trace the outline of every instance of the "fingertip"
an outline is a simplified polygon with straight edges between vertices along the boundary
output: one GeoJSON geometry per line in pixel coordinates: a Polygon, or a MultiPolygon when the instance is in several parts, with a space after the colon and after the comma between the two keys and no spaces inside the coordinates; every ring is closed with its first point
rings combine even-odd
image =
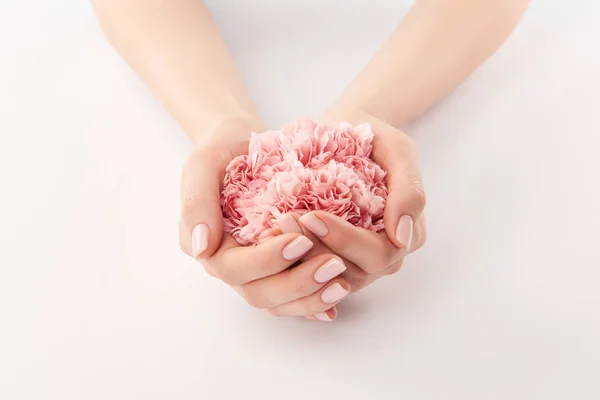
{"type": "Polygon", "coordinates": [[[315,319],[316,319],[323,322],[332,322],[333,320],[334,319],[330,317],[327,312],[320,312],[314,314],[315,319]]]}
{"type": "Polygon", "coordinates": [[[261,232],[258,238],[258,243],[261,243],[265,241],[281,234],[283,233],[278,229],[276,228],[271,228],[269,229],[264,230],[266,231],[261,232]]]}
{"type": "Polygon", "coordinates": [[[282,250],[282,257],[286,260],[291,261],[299,258],[303,256],[314,246],[314,242],[307,237],[302,235],[297,235],[297,237],[286,245],[282,250]]]}
{"type": "Polygon", "coordinates": [[[320,296],[323,303],[332,305],[339,302],[351,293],[351,288],[349,283],[342,279],[338,280],[328,286],[322,291],[320,296]]]}
{"type": "Polygon", "coordinates": [[[319,210],[317,211],[312,211],[301,216],[299,220],[304,224],[302,221],[306,221],[312,219],[317,219],[325,224],[329,230],[334,226],[339,226],[343,225],[355,227],[351,223],[340,217],[325,211],[319,210]]]}
{"type": "Polygon", "coordinates": [[[207,224],[201,223],[195,226],[192,231],[192,257],[196,258],[200,257],[207,249],[209,244],[209,240],[210,230],[207,224]]]}
{"type": "Polygon", "coordinates": [[[396,241],[404,248],[408,251],[410,251],[413,235],[414,226],[414,222],[413,218],[409,215],[404,215],[400,217],[397,225],[396,234],[395,232],[396,241]]]}
{"type": "MultiPolygon", "coordinates": [[[[198,223],[192,230],[191,238],[192,256],[196,259],[205,259],[211,257],[222,245],[224,239],[223,228],[219,229],[205,223],[198,223]]],[[[240,245],[236,240],[232,238],[236,245],[240,245]]]]}
{"type": "Polygon", "coordinates": [[[310,212],[301,216],[299,220],[306,228],[314,234],[319,237],[325,237],[329,233],[329,229],[327,223],[314,212],[310,212]]]}
{"type": "Polygon", "coordinates": [[[352,287],[350,283],[344,279],[340,279],[339,282],[342,287],[349,292],[353,291],[352,290],[352,287]]]}
{"type": "Polygon", "coordinates": [[[284,233],[303,233],[303,232],[295,217],[292,213],[286,213],[277,218],[277,224],[280,230],[284,233]]]}
{"type": "Polygon", "coordinates": [[[337,318],[338,312],[336,307],[335,306],[330,309],[326,311],[327,315],[333,320],[334,320],[337,318]]]}

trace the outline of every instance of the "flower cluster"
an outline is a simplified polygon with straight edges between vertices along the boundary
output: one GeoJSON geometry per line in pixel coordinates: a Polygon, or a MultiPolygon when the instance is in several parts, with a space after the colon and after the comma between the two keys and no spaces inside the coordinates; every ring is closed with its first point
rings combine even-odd
{"type": "Polygon", "coordinates": [[[315,210],[323,210],[338,216],[357,226],[376,231],[383,229],[383,216],[387,189],[384,179],[386,172],[370,158],[372,148],[373,134],[369,125],[365,124],[354,127],[346,122],[336,126],[319,124],[307,118],[284,126],[280,130],[251,135],[248,155],[239,156],[232,160],[226,170],[223,186],[221,202],[225,224],[225,232],[232,234],[240,244],[245,245],[256,243],[261,232],[272,227],[277,227],[277,218],[283,213],[294,212],[300,215],[315,210]]]}

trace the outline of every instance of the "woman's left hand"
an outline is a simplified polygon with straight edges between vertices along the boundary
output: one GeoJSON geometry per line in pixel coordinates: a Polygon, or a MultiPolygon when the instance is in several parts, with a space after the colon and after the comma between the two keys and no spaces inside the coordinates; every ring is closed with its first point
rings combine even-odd
{"type": "MultiPolygon", "coordinates": [[[[388,173],[386,177],[388,192],[384,214],[385,230],[376,233],[353,225],[338,217],[323,211],[314,211],[301,216],[290,214],[285,214],[279,222],[283,233],[297,232],[307,235],[315,244],[312,250],[304,256],[303,261],[318,255],[332,252],[342,257],[347,268],[342,275],[350,284],[352,292],[356,292],[383,276],[396,273],[401,267],[405,257],[423,246],[426,239],[426,224],[423,212],[425,205],[425,196],[414,143],[406,134],[363,112],[356,111],[344,113],[337,111],[327,114],[324,119],[330,122],[346,121],[356,125],[366,122],[370,124],[375,134],[372,157],[388,173]]],[[[276,234],[280,232],[272,231],[264,234],[276,234]]],[[[289,304],[288,308],[293,308],[293,304],[289,304]]]]}

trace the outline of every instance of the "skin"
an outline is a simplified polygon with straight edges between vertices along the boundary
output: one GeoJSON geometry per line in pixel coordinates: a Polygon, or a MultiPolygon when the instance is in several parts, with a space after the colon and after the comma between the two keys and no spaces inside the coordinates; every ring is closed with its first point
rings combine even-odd
{"type": "Polygon", "coordinates": [[[180,244],[184,252],[200,261],[209,274],[227,283],[253,306],[266,309],[278,316],[302,316],[313,320],[332,321],[338,315],[335,307],[348,293],[357,291],[381,277],[398,271],[407,255],[423,246],[426,240],[425,193],[418,165],[417,152],[413,141],[398,128],[415,118],[457,86],[507,39],[527,8],[528,0],[418,0],[372,59],[321,117],[324,122],[370,123],[375,133],[373,159],[388,171],[387,182],[389,191],[384,218],[386,230],[376,233],[359,228],[324,212],[314,212],[304,216],[287,215],[280,231],[266,231],[257,246],[242,247],[230,236],[223,233],[220,199],[220,187],[226,166],[234,157],[247,151],[250,133],[266,130],[245,88],[240,75],[204,3],[198,0],[94,0],[93,6],[109,41],[167,109],[193,141],[195,148],[183,167],[181,197],[180,244]],[[344,265],[324,282],[317,280],[319,268],[333,259],[344,265]],[[320,223],[315,230],[315,216],[320,223]]]}

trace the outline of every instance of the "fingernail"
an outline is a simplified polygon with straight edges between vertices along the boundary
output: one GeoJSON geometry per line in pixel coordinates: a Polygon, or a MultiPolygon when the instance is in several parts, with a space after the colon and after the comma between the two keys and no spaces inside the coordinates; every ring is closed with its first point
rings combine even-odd
{"type": "Polygon", "coordinates": [[[300,257],[309,251],[313,246],[313,242],[304,236],[300,236],[287,245],[283,250],[282,253],[283,258],[290,261],[296,259],[300,257]]]}
{"type": "Polygon", "coordinates": [[[337,281],[336,283],[327,288],[322,294],[321,298],[324,303],[335,303],[347,296],[350,292],[342,287],[337,281]]]}
{"type": "Polygon", "coordinates": [[[331,259],[317,269],[314,275],[314,279],[319,283],[323,283],[328,281],[342,273],[346,270],[346,266],[337,259],[331,259]]]}
{"type": "Polygon", "coordinates": [[[405,215],[400,218],[397,229],[396,234],[397,241],[408,250],[410,250],[412,240],[413,232],[413,219],[409,215],[405,215]]]}
{"type": "Polygon", "coordinates": [[[206,224],[198,224],[193,228],[192,235],[192,250],[194,258],[198,257],[198,255],[206,250],[208,246],[209,229],[206,224]]]}
{"type": "Polygon", "coordinates": [[[328,322],[334,321],[333,320],[333,319],[329,317],[329,315],[325,312],[318,312],[320,313],[315,313],[314,316],[317,319],[321,321],[328,322]]]}
{"type": "Polygon", "coordinates": [[[283,233],[303,233],[302,229],[295,219],[291,214],[284,214],[277,219],[277,224],[278,222],[279,227],[283,233]]]}
{"type": "Polygon", "coordinates": [[[313,233],[318,236],[322,237],[326,236],[329,232],[327,225],[320,219],[316,216],[312,214],[306,214],[301,216],[299,220],[304,225],[313,233]]]}

